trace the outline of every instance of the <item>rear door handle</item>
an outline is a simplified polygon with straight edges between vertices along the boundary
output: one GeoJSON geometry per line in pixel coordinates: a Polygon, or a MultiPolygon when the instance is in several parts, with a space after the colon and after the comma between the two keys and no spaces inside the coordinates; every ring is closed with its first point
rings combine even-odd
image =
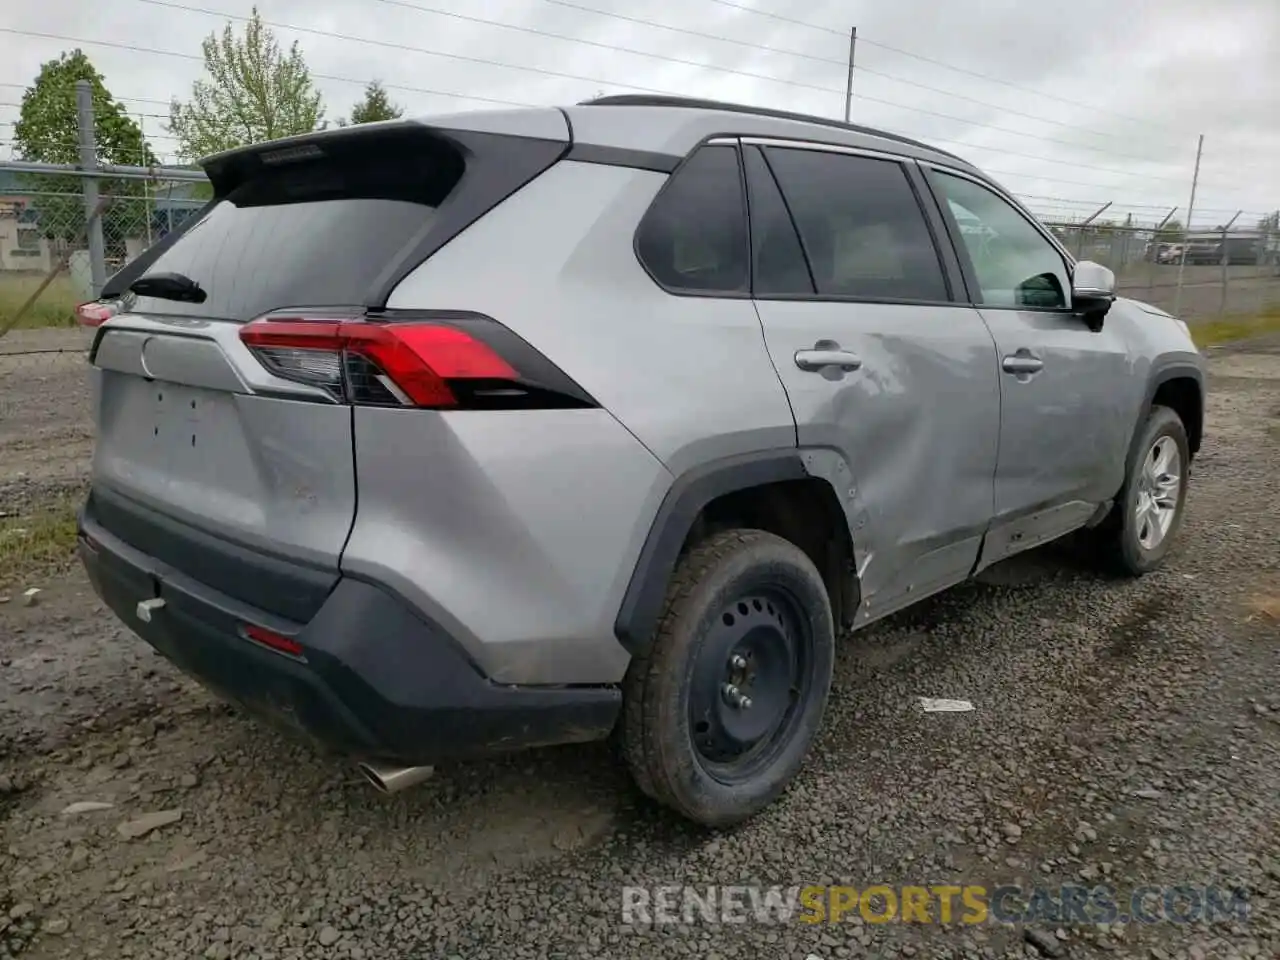
{"type": "Polygon", "coordinates": [[[799,369],[810,372],[820,371],[825,368],[837,367],[846,372],[852,372],[858,370],[862,364],[861,358],[851,352],[839,349],[816,348],[797,351],[794,356],[794,362],[799,369]]]}
{"type": "Polygon", "coordinates": [[[1002,361],[1002,368],[1005,372],[1018,375],[1028,375],[1041,371],[1044,366],[1044,361],[1023,349],[1014,354],[1005,356],[1002,361]]]}

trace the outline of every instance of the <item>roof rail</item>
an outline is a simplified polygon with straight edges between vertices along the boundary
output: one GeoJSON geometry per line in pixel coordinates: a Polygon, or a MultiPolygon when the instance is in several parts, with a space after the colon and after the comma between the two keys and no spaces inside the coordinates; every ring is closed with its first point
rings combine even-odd
{"type": "Polygon", "coordinates": [[[809,123],[881,138],[909,145],[967,163],[959,156],[924,142],[882,130],[809,114],[714,100],[667,95],[622,94],[599,97],[578,102],[580,106],[596,105],[603,106],[646,106],[697,109],[731,112],[809,123]]]}

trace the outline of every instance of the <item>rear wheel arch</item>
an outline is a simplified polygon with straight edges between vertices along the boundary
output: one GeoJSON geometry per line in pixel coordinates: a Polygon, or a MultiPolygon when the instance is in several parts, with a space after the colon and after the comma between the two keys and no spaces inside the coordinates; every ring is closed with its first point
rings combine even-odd
{"type": "Polygon", "coordinates": [[[634,569],[615,622],[615,635],[632,655],[647,648],[658,625],[670,580],[682,555],[708,537],[723,530],[741,528],[764,530],[796,544],[815,564],[826,583],[837,627],[851,620],[859,602],[849,527],[835,490],[827,480],[809,474],[797,449],[789,448],[736,456],[707,463],[678,477],[659,508],[634,569]]]}

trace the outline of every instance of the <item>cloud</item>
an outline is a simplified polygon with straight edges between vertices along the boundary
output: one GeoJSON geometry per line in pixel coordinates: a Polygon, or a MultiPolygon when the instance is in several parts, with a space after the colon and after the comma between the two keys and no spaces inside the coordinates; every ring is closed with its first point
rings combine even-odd
{"type": "MultiPolygon", "coordinates": [[[[1066,8],[1017,0],[900,0],[890,4],[816,1],[801,9],[771,0],[528,0],[261,0],[260,9],[283,44],[298,41],[323,93],[329,117],[346,115],[368,80],[378,78],[412,115],[507,103],[568,103],[604,92],[667,92],[754,103],[838,117],[843,113],[849,18],[858,20],[853,118],[933,142],[981,165],[1043,213],[1078,216],[1110,200],[1113,213],[1155,220],[1177,205],[1185,216],[1198,133],[1206,136],[1196,222],[1220,222],[1239,208],[1251,219],[1280,205],[1280,128],[1280,5],[1273,0],[1234,0],[1229,6],[1194,0],[1079,0],[1066,8]]],[[[8,29],[80,38],[115,96],[125,99],[162,157],[173,152],[163,128],[167,99],[186,96],[200,72],[199,41],[232,17],[248,17],[252,0],[161,0],[187,9],[138,0],[46,0],[8,10],[8,29]]],[[[0,31],[0,102],[15,104],[43,61],[76,44],[0,31]]],[[[0,124],[17,119],[17,108],[0,105],[0,124]]],[[[0,125],[0,156],[13,129],[0,125]]]]}

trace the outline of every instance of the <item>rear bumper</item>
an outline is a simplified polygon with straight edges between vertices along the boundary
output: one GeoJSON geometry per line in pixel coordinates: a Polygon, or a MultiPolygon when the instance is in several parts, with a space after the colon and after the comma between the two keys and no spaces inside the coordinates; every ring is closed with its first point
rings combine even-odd
{"type": "Polygon", "coordinates": [[[214,692],[325,747],[354,758],[412,765],[544,745],[590,741],[608,736],[620,708],[620,691],[611,687],[515,687],[495,684],[480,673],[453,639],[380,585],[341,577],[318,610],[304,625],[288,621],[223,594],[124,542],[101,525],[90,502],[80,515],[79,553],[96,592],[123,622],[174,664],[214,692]],[[294,657],[245,638],[244,626],[255,625],[298,641],[303,654],[294,657]],[[154,597],[165,601],[145,622],[139,617],[138,604],[154,597]]]}

